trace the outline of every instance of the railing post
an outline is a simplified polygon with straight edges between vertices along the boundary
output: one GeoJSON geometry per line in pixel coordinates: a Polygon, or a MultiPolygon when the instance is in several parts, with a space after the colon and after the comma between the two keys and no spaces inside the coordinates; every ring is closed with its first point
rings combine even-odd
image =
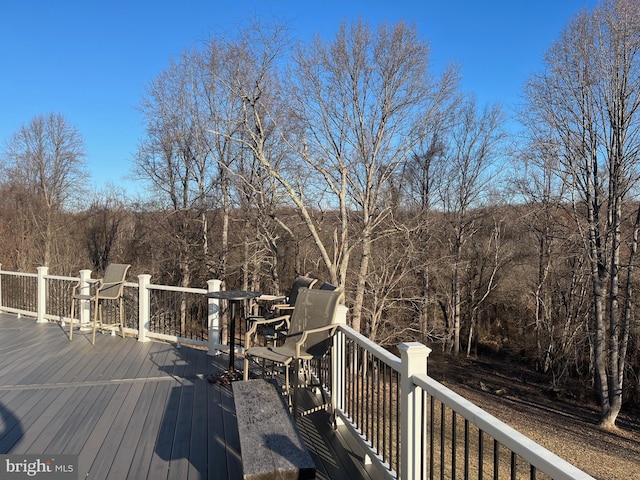
{"type": "Polygon", "coordinates": [[[150,284],[151,275],[147,274],[140,274],[138,277],[138,282],[139,290],[138,294],[139,302],[139,314],[138,337],[138,342],[145,342],[149,341],[146,334],[150,329],[150,296],[148,287],[150,284]]]}
{"type": "MultiPolygon", "coordinates": [[[[1,311],[2,303],[2,276],[0,273],[0,309],[1,311]]],[[[0,262],[0,271],[2,271],[2,265],[0,262]]]]}
{"type": "Polygon", "coordinates": [[[45,319],[47,301],[46,296],[46,292],[47,292],[45,275],[47,275],[48,271],[48,267],[42,266],[37,268],[37,323],[43,323],[47,322],[46,317],[45,319]]]}
{"type": "MultiPolygon", "coordinates": [[[[331,407],[336,423],[339,417],[334,414],[337,409],[344,409],[345,387],[345,338],[339,327],[333,339],[333,345],[331,359],[331,366],[332,370],[331,375],[331,407]]],[[[336,322],[340,325],[346,325],[348,308],[344,305],[339,305],[336,318],[336,322]]]]}
{"type": "MultiPolygon", "coordinates": [[[[219,355],[221,347],[220,313],[219,300],[208,298],[208,313],[207,317],[208,333],[208,355],[219,355]]],[[[222,280],[214,279],[207,281],[207,288],[208,292],[220,291],[222,280]]]]}
{"type": "MultiPolygon", "coordinates": [[[[85,324],[89,323],[90,319],[91,311],[91,300],[80,300],[78,309],[79,313],[79,320],[81,327],[85,324]]],[[[91,275],[92,271],[88,269],[80,270],[80,285],[78,293],[83,294],[89,295],[91,292],[91,286],[89,280],[91,279],[91,275]]]]}
{"type": "Polygon", "coordinates": [[[422,400],[422,390],[415,387],[412,378],[413,374],[427,374],[427,358],[432,350],[418,342],[405,342],[398,346],[401,359],[401,417],[400,422],[401,434],[400,479],[405,480],[412,480],[420,478],[421,455],[417,452],[420,444],[418,440],[422,430],[421,426],[423,421],[422,400]]]}

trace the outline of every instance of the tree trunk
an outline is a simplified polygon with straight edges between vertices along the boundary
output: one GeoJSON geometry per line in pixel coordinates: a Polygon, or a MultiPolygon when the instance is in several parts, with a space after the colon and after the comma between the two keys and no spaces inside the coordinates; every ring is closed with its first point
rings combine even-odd
{"type": "Polygon", "coordinates": [[[367,234],[362,243],[363,252],[360,261],[360,267],[358,272],[356,288],[356,292],[354,300],[352,319],[352,328],[358,332],[368,335],[370,332],[363,331],[361,323],[366,286],[366,282],[369,266],[371,251],[371,240],[367,234]]]}

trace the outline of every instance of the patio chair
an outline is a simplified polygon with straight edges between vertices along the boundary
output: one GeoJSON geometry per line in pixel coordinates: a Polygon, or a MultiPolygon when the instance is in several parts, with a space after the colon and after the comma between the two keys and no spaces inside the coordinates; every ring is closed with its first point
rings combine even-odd
{"type": "Polygon", "coordinates": [[[95,282],[91,287],[93,293],[84,294],[76,292],[80,286],[80,282],[73,288],[72,295],[69,340],[73,340],[73,325],[75,313],[75,302],[85,300],[93,302],[93,325],[92,344],[95,345],[96,331],[99,325],[101,329],[107,329],[114,332],[116,327],[120,327],[122,337],[124,338],[123,292],[126,275],[130,267],[129,264],[109,264],[106,269],[103,278],[95,282]],[[102,316],[102,307],[101,303],[109,300],[118,302],[119,310],[119,322],[112,324],[104,324],[102,316]]]}
{"type": "MultiPolygon", "coordinates": [[[[303,288],[311,288],[316,284],[317,279],[305,276],[298,276],[294,281],[289,292],[288,296],[262,296],[268,299],[274,298],[273,301],[262,315],[255,315],[247,317],[247,330],[249,330],[254,322],[263,320],[276,318],[285,315],[290,315],[294,308],[299,291],[303,288]]],[[[288,326],[285,322],[271,323],[266,327],[260,329],[259,334],[264,338],[266,343],[274,343],[285,336],[288,326]]],[[[257,301],[262,300],[258,296],[257,301]]]]}
{"type": "Polygon", "coordinates": [[[286,312],[290,313],[294,307],[298,293],[301,288],[311,288],[316,284],[317,279],[306,276],[299,276],[294,280],[287,296],[265,296],[269,299],[273,299],[273,303],[269,307],[265,314],[251,317],[249,318],[272,318],[278,315],[282,315],[286,312]]]}
{"type": "MultiPolygon", "coordinates": [[[[309,368],[309,362],[315,359],[319,359],[325,356],[332,344],[332,338],[338,326],[335,322],[337,310],[345,292],[340,288],[333,290],[325,290],[302,288],[299,292],[296,300],[295,307],[290,317],[284,316],[268,320],[257,320],[246,334],[245,345],[244,376],[245,381],[249,378],[249,363],[251,359],[259,360],[267,360],[284,366],[285,380],[284,393],[289,396],[289,404],[295,416],[297,412],[297,402],[298,390],[302,383],[300,373],[303,368],[305,385],[311,387],[312,379],[309,368]],[[282,346],[254,346],[258,327],[269,323],[284,321],[289,327],[287,335],[282,346]],[[290,368],[294,371],[293,393],[290,384],[290,368]]],[[[324,390],[320,388],[323,398],[323,408],[328,405],[324,398],[324,390]]],[[[315,407],[312,411],[318,411],[320,407],[315,407]]],[[[262,371],[264,376],[264,361],[262,371]]]]}

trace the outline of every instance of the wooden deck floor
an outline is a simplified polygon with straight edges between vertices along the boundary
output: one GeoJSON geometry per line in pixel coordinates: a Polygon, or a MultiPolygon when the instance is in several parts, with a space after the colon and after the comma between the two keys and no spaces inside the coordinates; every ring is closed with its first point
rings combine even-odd
{"type": "MultiPolygon", "coordinates": [[[[228,356],[209,357],[205,351],[155,342],[140,343],[133,339],[98,335],[93,347],[89,335],[79,334],[70,343],[65,332],[55,323],[37,324],[34,319],[0,313],[0,454],[13,453],[46,455],[67,454],[78,455],[80,479],[241,479],[242,475],[235,409],[230,387],[212,385],[206,379],[207,374],[217,374],[228,360],[228,356]]],[[[304,439],[316,463],[319,479],[348,479],[381,478],[372,468],[362,464],[362,456],[346,431],[331,431],[325,411],[298,420],[304,439]]]]}

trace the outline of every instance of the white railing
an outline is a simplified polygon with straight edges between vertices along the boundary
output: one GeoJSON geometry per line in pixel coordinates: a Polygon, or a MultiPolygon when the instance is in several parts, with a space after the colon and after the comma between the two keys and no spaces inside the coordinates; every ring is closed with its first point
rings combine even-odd
{"type": "Polygon", "coordinates": [[[577,479],[592,479],[592,477],[523,435],[427,375],[427,361],[431,350],[417,341],[398,345],[399,358],[346,325],[342,325],[335,337],[331,361],[332,381],[329,387],[338,425],[344,425],[352,431],[368,451],[367,461],[375,462],[389,477],[409,480],[433,478],[549,478],[562,480],[577,479]]]}
{"type": "MultiPolygon", "coordinates": [[[[343,425],[354,432],[369,453],[366,460],[377,463],[387,477],[408,480],[434,478],[537,478],[536,474],[560,480],[593,478],[513,429],[428,376],[427,363],[430,349],[415,341],[398,345],[399,358],[346,325],[347,308],[343,306],[339,312],[340,327],[335,337],[330,361],[331,382],[327,384],[337,425],[343,425]],[[476,438],[475,444],[468,433],[473,430],[476,438]],[[484,437],[491,439],[486,447],[484,437]]],[[[46,267],[39,267],[36,274],[0,271],[0,311],[35,317],[39,322],[68,320],[66,304],[60,299],[53,301],[52,294],[64,295],[78,282],[86,288],[91,281],[89,269],[81,271],[79,277],[50,276],[46,267]],[[13,306],[3,305],[11,290],[21,300],[13,306]],[[63,310],[53,313],[48,310],[48,299],[63,310]],[[54,289],[49,282],[62,283],[66,288],[54,289]],[[8,277],[19,281],[6,289],[8,277]]],[[[177,342],[194,341],[179,336],[153,331],[150,324],[154,314],[151,298],[152,292],[169,292],[199,296],[220,289],[220,280],[209,280],[206,289],[172,287],[152,284],[150,275],[139,275],[137,283],[128,282],[125,288],[137,290],[137,328],[127,328],[142,342],[155,338],[177,342]]],[[[216,354],[221,349],[220,310],[217,301],[207,298],[207,346],[210,354],[216,354]]],[[[80,307],[79,322],[89,322],[91,306],[87,302],[80,307]]]]}
{"type": "MultiPolygon", "coordinates": [[[[79,291],[87,291],[92,282],[90,270],[81,270],[79,277],[49,275],[47,267],[38,267],[37,273],[25,273],[0,270],[0,311],[24,316],[35,317],[37,322],[57,321],[64,324],[69,321],[71,290],[79,282],[79,291]],[[13,305],[5,305],[2,299],[15,292],[21,298],[13,305]],[[54,283],[63,284],[56,292],[52,292],[54,283]],[[6,286],[10,277],[15,283],[10,287],[6,286]],[[51,304],[56,304],[56,308],[52,311],[51,304]]],[[[188,288],[172,286],[155,285],[150,282],[151,276],[144,274],[138,276],[138,282],[125,282],[125,290],[137,290],[137,295],[135,312],[128,312],[127,317],[137,317],[136,325],[126,327],[124,332],[136,336],[141,343],[154,339],[207,346],[210,355],[217,354],[222,347],[221,340],[220,308],[217,300],[207,299],[206,325],[207,333],[205,341],[157,331],[151,328],[151,320],[156,313],[151,307],[151,293],[164,291],[174,293],[196,295],[204,298],[206,293],[220,290],[220,280],[210,280],[207,284],[207,289],[188,288]]],[[[83,299],[77,309],[78,322],[82,325],[89,323],[91,306],[89,301],[83,299]]]]}

